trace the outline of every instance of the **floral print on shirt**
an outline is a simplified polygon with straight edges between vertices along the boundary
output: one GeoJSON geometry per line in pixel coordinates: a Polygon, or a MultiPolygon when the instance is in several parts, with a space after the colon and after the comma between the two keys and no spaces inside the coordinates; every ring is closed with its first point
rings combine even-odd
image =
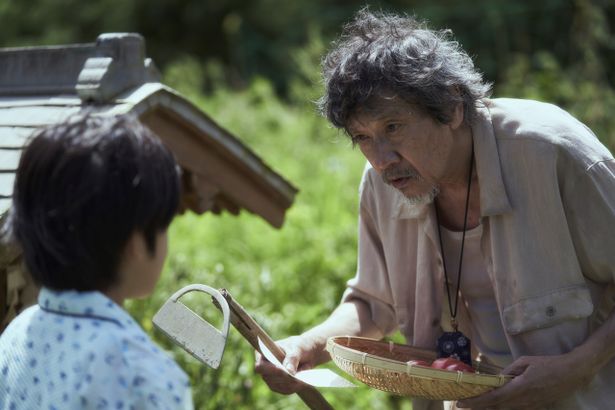
{"type": "Polygon", "coordinates": [[[156,346],[128,313],[100,292],[52,291],[43,287],[39,295],[38,305],[28,308],[14,320],[0,337],[0,410],[25,409],[65,410],[76,409],[113,409],[117,410],[158,409],[193,409],[191,392],[187,376],[170,357],[156,346]]]}

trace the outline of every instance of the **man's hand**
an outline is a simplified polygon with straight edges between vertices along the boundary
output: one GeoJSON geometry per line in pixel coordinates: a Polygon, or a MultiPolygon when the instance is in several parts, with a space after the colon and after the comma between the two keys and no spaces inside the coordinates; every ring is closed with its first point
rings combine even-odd
{"type": "MultiPolygon", "coordinates": [[[[285,353],[283,365],[292,375],[301,370],[307,370],[329,361],[331,357],[325,349],[326,342],[328,337],[341,335],[360,336],[375,338],[383,338],[382,334],[378,328],[372,321],[368,304],[358,299],[354,299],[342,303],[324,322],[299,336],[293,336],[277,342],[285,353]]],[[[281,369],[277,368],[258,353],[256,354],[255,373],[260,373],[267,384],[273,391],[284,394],[292,394],[304,388],[305,384],[291,377],[281,369]]]]}
{"type": "MultiPolygon", "coordinates": [[[[286,354],[282,364],[292,375],[298,371],[310,369],[316,366],[322,362],[323,348],[304,336],[293,336],[276,342],[286,354]]],[[[290,394],[295,393],[305,387],[304,383],[293,378],[270,362],[264,357],[260,353],[256,352],[255,372],[261,374],[264,380],[271,390],[283,394],[290,394]]]]}
{"type": "Polygon", "coordinates": [[[575,354],[572,352],[567,354],[554,356],[522,356],[505,369],[501,373],[517,376],[505,385],[477,397],[463,400],[457,403],[457,407],[463,408],[482,409],[538,409],[543,408],[547,405],[565,397],[589,383],[595,374],[595,371],[590,364],[583,364],[575,354]]]}

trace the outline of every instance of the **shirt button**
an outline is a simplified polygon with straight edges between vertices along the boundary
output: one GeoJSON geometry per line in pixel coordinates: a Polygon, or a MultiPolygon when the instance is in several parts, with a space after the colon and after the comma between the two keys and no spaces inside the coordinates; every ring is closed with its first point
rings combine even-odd
{"type": "Polygon", "coordinates": [[[545,312],[547,317],[552,317],[554,316],[556,311],[554,307],[552,306],[548,306],[545,312]]]}

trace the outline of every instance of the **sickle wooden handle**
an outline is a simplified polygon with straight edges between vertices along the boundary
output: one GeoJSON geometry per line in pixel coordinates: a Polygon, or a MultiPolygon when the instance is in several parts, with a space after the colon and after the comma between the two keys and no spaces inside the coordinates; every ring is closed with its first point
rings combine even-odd
{"type": "MultiPolygon", "coordinates": [[[[245,310],[240,304],[235,301],[226,289],[220,289],[220,292],[227,302],[230,309],[230,317],[231,323],[252,346],[255,350],[260,351],[258,344],[259,338],[281,363],[284,359],[285,355],[283,351],[265,331],[254,320],[245,310]]],[[[333,408],[326,400],[318,390],[312,386],[306,385],[306,387],[297,393],[307,406],[313,410],[333,410],[333,408]]]]}

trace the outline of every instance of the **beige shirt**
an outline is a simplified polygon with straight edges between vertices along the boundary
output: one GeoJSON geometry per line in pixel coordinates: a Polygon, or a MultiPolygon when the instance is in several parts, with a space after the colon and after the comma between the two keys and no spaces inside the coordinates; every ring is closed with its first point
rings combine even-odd
{"type": "MultiPolygon", "coordinates": [[[[514,359],[524,355],[554,355],[568,352],[585,340],[594,328],[604,321],[615,303],[615,160],[589,129],[558,107],[534,101],[507,99],[485,100],[472,127],[477,171],[480,189],[482,235],[481,246],[484,262],[493,285],[495,298],[511,352],[514,359]]],[[[359,255],[357,275],[349,281],[343,300],[359,298],[369,303],[373,320],[385,335],[400,329],[409,344],[433,349],[438,335],[442,332],[443,272],[432,205],[409,206],[396,190],[384,184],[375,171],[367,166],[360,188],[359,255]]],[[[611,385],[615,377],[615,363],[611,360],[589,385],[564,398],[550,409],[607,409],[615,400],[615,390],[611,385]]],[[[467,317],[460,308],[462,331],[467,317]]]]}
{"type": "MultiPolygon", "coordinates": [[[[506,367],[511,363],[512,359],[495,298],[493,285],[486,268],[481,248],[482,224],[472,229],[467,231],[463,240],[463,232],[451,231],[441,226],[444,259],[446,264],[452,306],[455,306],[455,294],[458,280],[460,255],[462,240],[464,241],[464,247],[459,300],[457,302],[458,308],[463,304],[467,312],[470,329],[467,334],[470,338],[473,351],[478,352],[491,363],[501,367],[506,367]]],[[[442,310],[446,313],[450,312],[448,299],[445,294],[442,310]]]]}

